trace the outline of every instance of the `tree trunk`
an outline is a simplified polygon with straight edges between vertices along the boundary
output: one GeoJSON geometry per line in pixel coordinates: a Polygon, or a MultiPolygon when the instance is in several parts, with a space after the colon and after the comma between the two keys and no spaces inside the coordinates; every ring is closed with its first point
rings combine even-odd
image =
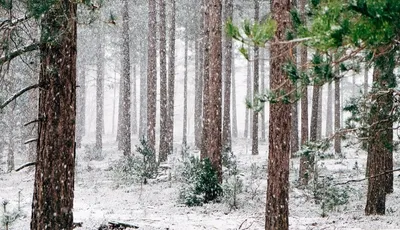
{"type": "Polygon", "coordinates": [[[364,69],[364,86],[363,84],[364,88],[364,95],[367,95],[368,91],[369,83],[369,77],[368,73],[369,71],[368,64],[365,64],[364,69]]]}
{"type": "MultiPolygon", "coordinates": [[[[195,145],[197,149],[201,149],[202,141],[201,142],[202,134],[202,122],[203,100],[204,76],[204,48],[203,50],[204,44],[204,29],[205,31],[204,24],[204,8],[206,7],[202,7],[200,21],[200,31],[198,36],[200,38],[196,39],[196,43],[197,47],[196,51],[198,56],[198,67],[195,82],[195,145]]],[[[204,0],[203,0],[202,5],[204,6],[204,0]]]]}
{"type": "MultiPolygon", "coordinates": [[[[265,77],[266,79],[265,72],[265,54],[266,50],[265,49],[261,49],[260,56],[260,77],[261,91],[262,93],[265,92],[265,77]]],[[[261,113],[261,136],[261,141],[264,142],[266,141],[266,130],[265,111],[265,106],[263,106],[261,113]]]]}
{"type": "MultiPolygon", "coordinates": [[[[365,210],[366,215],[385,214],[385,209],[386,194],[393,192],[393,173],[382,174],[386,171],[393,170],[393,119],[391,113],[393,105],[393,93],[387,93],[372,96],[372,105],[370,111],[370,115],[369,126],[370,126],[368,142],[368,162],[367,166],[369,175],[368,184],[367,202],[365,210]]],[[[375,62],[373,77],[374,86],[373,93],[381,92],[396,87],[396,78],[394,74],[395,62],[395,56],[393,51],[378,57],[375,62]]]]}
{"type": "Polygon", "coordinates": [[[147,60],[147,53],[145,50],[146,46],[144,42],[141,42],[140,46],[142,51],[139,63],[140,67],[140,109],[139,114],[140,112],[139,125],[139,138],[141,139],[145,139],[147,140],[147,89],[147,77],[146,72],[147,68],[146,64],[147,60]]]}
{"type": "MultiPolygon", "coordinates": [[[[291,105],[281,101],[270,105],[269,134],[269,148],[268,171],[267,194],[266,202],[265,225],[265,230],[287,230],[289,227],[289,210],[288,206],[289,194],[289,172],[290,142],[291,120],[291,105]]],[[[290,44],[277,43],[286,39],[286,30],[291,27],[290,14],[291,4],[289,0],[271,0],[271,7],[272,17],[277,23],[277,29],[275,33],[275,43],[271,43],[270,76],[270,89],[276,91],[283,90],[288,93],[292,87],[283,69],[283,63],[286,63],[290,58],[292,48],[290,44]]]]}
{"type": "Polygon", "coordinates": [[[332,112],[333,109],[332,104],[333,99],[332,84],[333,83],[329,82],[327,88],[328,86],[327,95],[327,111],[326,128],[326,137],[329,137],[332,133],[333,127],[332,123],[333,119],[332,112]]]}
{"type": "Polygon", "coordinates": [[[77,35],[76,16],[77,5],[71,1],[60,1],[54,3],[49,12],[45,13],[41,18],[42,32],[46,34],[41,38],[57,37],[57,42],[42,43],[40,47],[41,66],[39,80],[41,87],[39,94],[39,108],[38,117],[42,119],[38,127],[38,134],[36,168],[32,207],[31,229],[36,230],[57,229],[73,230],[73,211],[75,160],[75,137],[76,103],[76,40],[77,35]],[[57,71],[47,71],[53,68],[57,71]]]}
{"type": "MultiPolygon", "coordinates": [[[[96,140],[95,147],[97,156],[101,155],[102,149],[102,144],[104,124],[104,50],[103,39],[99,39],[98,48],[97,53],[98,51],[97,67],[96,90],[96,140]]],[[[98,28],[99,32],[99,38],[103,37],[102,32],[102,28],[101,26],[98,28]]]]}
{"type": "Polygon", "coordinates": [[[188,45],[189,47],[188,41],[189,43],[188,33],[189,27],[188,29],[188,24],[186,21],[185,30],[185,39],[184,68],[184,102],[183,121],[183,133],[182,144],[184,147],[187,146],[187,113],[188,91],[187,93],[188,85],[188,45]]]}
{"type": "MultiPolygon", "coordinates": [[[[247,83],[246,100],[252,101],[251,98],[252,98],[251,87],[251,64],[249,60],[247,62],[247,83]]],[[[251,128],[249,127],[250,123],[251,110],[246,107],[245,113],[246,111],[245,118],[245,122],[244,137],[247,139],[249,136],[249,130],[251,134],[251,128]]],[[[249,46],[249,48],[249,59],[251,55],[250,48],[249,46]]]]}
{"type": "Polygon", "coordinates": [[[159,33],[160,33],[159,37],[160,73],[160,133],[159,156],[159,162],[163,162],[167,160],[168,154],[168,106],[167,73],[166,50],[166,4],[165,0],[159,0],[159,33]]]}
{"type": "Polygon", "coordinates": [[[157,82],[157,49],[156,51],[157,44],[156,35],[157,19],[156,0],[149,0],[148,34],[148,54],[147,77],[147,139],[148,145],[151,150],[154,154],[156,150],[155,146],[156,142],[155,132],[156,124],[156,110],[157,82]]]}
{"type": "Polygon", "coordinates": [[[86,72],[85,65],[82,65],[80,73],[81,73],[79,77],[78,78],[79,82],[79,86],[77,90],[78,98],[77,102],[78,110],[77,114],[78,116],[77,131],[77,135],[76,142],[77,148],[81,148],[82,139],[85,134],[85,118],[86,98],[86,72]]]}
{"type": "Polygon", "coordinates": [[[237,138],[238,136],[237,119],[237,115],[236,96],[236,86],[235,67],[235,53],[233,48],[232,51],[232,57],[231,55],[232,61],[232,65],[231,69],[232,73],[231,74],[232,78],[231,82],[232,86],[231,85],[232,95],[232,106],[231,104],[232,112],[232,136],[233,138],[237,138]]]}
{"type": "Polygon", "coordinates": [[[317,85],[315,85],[313,86],[312,109],[311,113],[310,136],[310,141],[312,142],[318,140],[318,122],[319,106],[319,102],[320,102],[319,98],[320,94],[320,90],[321,86],[317,85]]]}
{"type": "Polygon", "coordinates": [[[169,30],[170,32],[169,37],[168,68],[168,123],[167,121],[168,129],[167,136],[168,150],[168,154],[173,154],[174,121],[174,106],[175,84],[175,42],[176,24],[175,20],[176,14],[176,0],[170,0],[170,8],[171,10],[169,14],[170,18],[169,23],[170,27],[169,30]]]}
{"type": "Polygon", "coordinates": [[[203,142],[201,154],[203,158],[209,158],[213,167],[217,172],[219,182],[222,183],[222,167],[221,162],[222,140],[222,131],[221,127],[222,123],[222,74],[221,76],[222,68],[222,22],[221,18],[222,8],[222,0],[211,0],[207,2],[205,22],[206,21],[205,27],[208,28],[209,33],[207,34],[209,42],[204,44],[209,44],[209,77],[205,78],[205,84],[204,95],[205,104],[204,102],[203,129],[203,142]]]}
{"type": "Polygon", "coordinates": [[[209,63],[210,55],[210,44],[209,39],[210,41],[209,34],[210,28],[209,22],[208,1],[203,0],[203,6],[204,10],[203,15],[203,37],[202,41],[203,49],[202,55],[203,61],[203,97],[202,102],[203,100],[202,113],[202,130],[201,135],[202,133],[201,144],[201,159],[209,158],[207,148],[208,148],[207,144],[207,139],[209,127],[210,120],[208,118],[209,115],[207,110],[209,107],[208,103],[209,97],[209,78],[210,72],[209,74],[210,62],[209,63]]]}
{"type": "Polygon", "coordinates": [[[321,140],[322,138],[322,98],[323,86],[319,86],[318,97],[318,107],[317,124],[317,140],[321,140]]]}
{"type": "MultiPolygon", "coordinates": [[[[225,61],[224,65],[225,69],[224,84],[224,102],[223,125],[223,138],[222,142],[224,151],[231,151],[232,148],[231,143],[231,116],[230,112],[231,108],[231,83],[232,61],[232,38],[226,35],[225,38],[225,61]]],[[[226,10],[224,21],[225,22],[230,19],[231,20],[233,16],[233,4],[232,0],[225,0],[225,12],[226,10]]]]}
{"type": "Polygon", "coordinates": [[[16,125],[14,119],[16,118],[12,117],[14,118],[9,118],[13,120],[11,121],[10,122],[9,134],[8,139],[8,145],[7,164],[7,172],[11,172],[13,171],[15,167],[14,158],[14,152],[15,148],[14,137],[14,133],[13,133],[15,125],[16,125]]]}
{"type": "MultiPolygon", "coordinates": [[[[259,93],[259,47],[255,46],[254,49],[254,65],[253,92],[253,101],[258,104],[254,99],[259,93]]],[[[252,128],[252,155],[257,155],[259,154],[258,147],[258,112],[254,110],[253,109],[252,128]]],[[[254,0],[255,6],[254,4],[255,13],[254,18],[255,22],[259,22],[259,2],[258,0],[254,0]]]]}
{"type": "MultiPolygon", "coordinates": [[[[335,102],[334,113],[334,123],[335,133],[339,133],[341,126],[341,105],[340,90],[340,86],[339,69],[337,69],[336,72],[336,77],[334,82],[335,84],[335,89],[334,93],[335,99],[334,97],[335,102]]],[[[335,155],[341,156],[341,139],[340,135],[335,135],[334,142],[335,155]]]]}
{"type": "MultiPolygon", "coordinates": [[[[308,139],[309,126],[308,111],[308,87],[303,85],[301,95],[301,145],[307,144],[308,139]]],[[[300,185],[308,185],[308,179],[309,175],[308,174],[309,164],[308,157],[304,155],[300,156],[299,179],[300,185]]],[[[301,70],[305,72],[307,65],[307,50],[306,46],[301,45],[300,48],[300,56],[301,60],[300,62],[301,70]]],[[[305,10],[306,0],[300,0],[299,3],[300,11],[302,19],[305,23],[306,19],[305,10]]]]}
{"type": "Polygon", "coordinates": [[[131,107],[130,109],[131,102],[130,98],[131,94],[130,88],[131,84],[130,79],[130,51],[129,28],[129,13],[128,0],[124,0],[123,13],[123,19],[122,50],[123,54],[122,65],[122,92],[123,97],[121,98],[122,102],[122,127],[121,125],[122,130],[121,135],[122,147],[123,155],[127,156],[131,154],[131,120],[130,113],[131,107]]]}
{"type": "Polygon", "coordinates": [[[131,98],[131,131],[132,135],[137,135],[138,131],[137,122],[137,99],[136,101],[137,95],[136,97],[137,91],[137,75],[136,70],[137,72],[136,63],[137,59],[136,54],[133,58],[133,63],[131,63],[133,69],[132,70],[132,80],[131,84],[132,89],[131,98]]]}

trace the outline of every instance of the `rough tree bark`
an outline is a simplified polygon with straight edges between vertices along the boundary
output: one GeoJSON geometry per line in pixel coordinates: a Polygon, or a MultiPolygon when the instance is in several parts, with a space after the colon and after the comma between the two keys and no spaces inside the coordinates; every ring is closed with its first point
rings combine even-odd
{"type": "MultiPolygon", "coordinates": [[[[254,49],[254,63],[253,69],[254,67],[253,86],[253,98],[255,98],[259,92],[259,47],[255,46],[254,49]]],[[[252,123],[252,155],[257,155],[259,154],[258,147],[258,112],[254,110],[253,109],[252,116],[253,114],[252,123]]],[[[254,17],[254,21],[257,22],[259,21],[259,0],[254,0],[254,6],[255,12],[254,17]]]]}
{"type": "MultiPolygon", "coordinates": [[[[301,94],[301,145],[304,145],[308,140],[308,134],[309,130],[308,123],[309,125],[308,112],[308,86],[303,86],[301,94]]],[[[308,176],[307,171],[309,167],[309,163],[306,155],[302,155],[300,158],[299,181],[300,185],[306,185],[308,182],[308,176]]],[[[308,55],[306,46],[301,45],[300,48],[300,62],[301,70],[304,71],[306,70],[307,60],[308,55]]],[[[306,22],[305,8],[306,0],[299,0],[299,6],[302,20],[306,22]]]]}
{"type": "Polygon", "coordinates": [[[130,114],[131,96],[130,85],[131,87],[130,76],[130,51],[129,28],[129,9],[128,0],[123,0],[123,18],[122,47],[122,51],[123,55],[122,62],[122,97],[120,100],[122,100],[122,119],[121,134],[122,134],[121,138],[123,155],[127,156],[131,154],[131,118],[130,114]]]}
{"type": "Polygon", "coordinates": [[[158,7],[159,13],[159,50],[160,60],[159,58],[160,64],[160,132],[159,155],[159,162],[163,162],[167,160],[168,154],[168,121],[168,106],[167,73],[166,50],[166,4],[165,0],[159,0],[158,7]]]}
{"type": "Polygon", "coordinates": [[[393,119],[390,114],[393,106],[393,93],[380,94],[376,94],[378,91],[383,92],[396,86],[396,78],[394,74],[395,63],[394,58],[395,56],[393,51],[380,55],[374,62],[373,80],[374,84],[373,93],[375,93],[372,97],[373,102],[370,111],[370,118],[368,122],[370,126],[368,142],[368,161],[367,165],[368,169],[368,184],[367,201],[365,211],[366,215],[385,214],[385,209],[386,194],[393,192],[393,173],[382,174],[386,171],[393,170],[393,119]]]}
{"type": "Polygon", "coordinates": [[[222,21],[221,17],[222,9],[222,0],[211,0],[207,2],[206,15],[206,25],[209,29],[208,38],[209,36],[209,79],[205,80],[204,99],[207,103],[204,103],[203,128],[203,141],[201,153],[202,158],[209,158],[213,167],[217,172],[219,182],[222,183],[222,167],[221,162],[222,140],[222,89],[222,27],[222,21]]]}
{"type": "MultiPolygon", "coordinates": [[[[269,135],[268,181],[267,184],[267,191],[265,221],[265,230],[287,230],[289,227],[289,211],[288,207],[289,193],[289,169],[290,151],[291,109],[291,105],[280,102],[270,104],[269,135]]],[[[277,29],[271,46],[270,73],[270,89],[276,91],[282,90],[289,92],[292,88],[291,84],[283,70],[283,63],[286,63],[290,58],[292,48],[290,44],[277,43],[286,39],[286,30],[291,26],[290,17],[290,13],[291,5],[290,0],[271,0],[271,7],[272,17],[277,23],[277,29]]]]}
{"type": "Polygon", "coordinates": [[[147,79],[147,139],[148,145],[151,151],[155,154],[156,148],[155,149],[156,142],[155,132],[156,124],[156,112],[157,80],[157,49],[156,31],[157,21],[156,0],[148,0],[149,5],[148,30],[148,51],[147,79]]]}
{"type": "Polygon", "coordinates": [[[167,121],[168,129],[167,136],[168,150],[168,154],[173,154],[173,148],[174,126],[174,111],[175,79],[175,50],[176,24],[175,20],[176,16],[176,0],[170,0],[169,27],[169,38],[168,47],[169,45],[168,54],[168,111],[168,117],[167,121]]]}
{"type": "Polygon", "coordinates": [[[54,7],[41,16],[42,38],[57,37],[57,42],[47,43],[43,40],[40,49],[41,65],[39,79],[41,87],[39,94],[39,106],[38,117],[42,119],[38,126],[38,134],[36,168],[32,207],[31,230],[62,229],[73,230],[73,209],[75,162],[75,132],[76,110],[76,40],[77,34],[76,13],[77,7],[76,2],[68,0],[54,2],[54,7]],[[56,71],[48,71],[50,69],[56,71]]]}
{"type": "MultiPolygon", "coordinates": [[[[229,35],[225,35],[225,53],[224,57],[225,61],[224,64],[225,69],[224,76],[224,102],[223,125],[223,138],[222,142],[224,151],[228,150],[229,151],[232,149],[231,144],[231,113],[230,115],[231,107],[231,84],[232,62],[232,39],[229,35]]],[[[232,0],[225,0],[225,7],[224,22],[232,19],[233,15],[233,4],[232,0]]]]}

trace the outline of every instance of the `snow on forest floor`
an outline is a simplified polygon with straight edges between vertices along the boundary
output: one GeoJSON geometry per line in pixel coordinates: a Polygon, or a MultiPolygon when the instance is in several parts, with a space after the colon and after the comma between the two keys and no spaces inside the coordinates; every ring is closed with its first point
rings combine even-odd
{"type": "MultiPolygon", "coordinates": [[[[146,185],[135,184],[128,186],[118,184],[112,171],[112,166],[121,155],[111,137],[104,142],[104,159],[100,161],[90,161],[84,157],[84,148],[78,150],[78,158],[75,191],[74,216],[75,222],[83,222],[83,227],[77,229],[96,229],[102,224],[112,221],[117,221],[129,223],[136,225],[143,229],[174,229],[178,230],[215,229],[263,229],[265,208],[267,151],[266,143],[260,143],[260,155],[252,156],[249,148],[250,142],[246,144],[245,140],[236,141],[233,149],[237,159],[239,168],[244,184],[244,192],[239,195],[239,209],[231,211],[226,203],[207,204],[199,207],[187,207],[179,202],[178,196],[181,184],[173,179],[155,180],[146,185]],[[257,174],[256,178],[249,176],[252,172],[257,174]]],[[[327,217],[321,217],[322,212],[321,205],[314,202],[312,189],[301,190],[295,187],[298,174],[299,160],[295,159],[291,161],[290,182],[290,229],[369,229],[373,230],[382,229],[400,229],[400,179],[399,174],[395,172],[395,180],[394,193],[387,196],[387,214],[383,216],[365,216],[364,211],[367,187],[367,181],[350,183],[349,203],[339,206],[333,211],[327,211],[327,217]]],[[[21,172],[13,172],[9,174],[0,174],[0,201],[6,198],[9,202],[8,210],[18,209],[18,192],[21,191],[21,211],[23,215],[11,225],[10,230],[20,230],[29,229],[34,172],[25,169],[21,172]]],[[[366,157],[364,153],[358,154],[355,150],[343,148],[346,159],[329,159],[319,161],[320,177],[333,175],[335,183],[364,177],[366,157]]],[[[395,154],[395,167],[400,165],[398,152],[395,154]]],[[[173,172],[176,162],[170,162],[173,172]]],[[[170,159],[178,159],[178,153],[170,159]]],[[[342,188],[343,184],[334,187],[342,188]]]]}

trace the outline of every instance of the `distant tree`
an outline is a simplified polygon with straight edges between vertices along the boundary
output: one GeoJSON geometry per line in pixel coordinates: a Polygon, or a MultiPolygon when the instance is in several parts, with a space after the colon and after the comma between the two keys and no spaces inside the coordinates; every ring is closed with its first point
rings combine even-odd
{"type": "MultiPolygon", "coordinates": [[[[248,60],[247,63],[247,77],[246,86],[247,84],[246,93],[246,100],[251,100],[252,96],[251,87],[252,80],[251,79],[252,70],[251,72],[251,64],[248,60]]],[[[245,113],[245,118],[244,137],[248,139],[249,133],[251,133],[250,121],[251,111],[249,108],[246,108],[245,113]]],[[[251,56],[251,52],[249,49],[249,57],[251,56]]]]}
{"type": "Polygon", "coordinates": [[[168,61],[169,59],[168,66],[168,116],[167,123],[168,127],[167,131],[168,154],[173,154],[174,120],[174,108],[175,104],[174,100],[175,94],[175,57],[176,23],[176,0],[170,0],[169,25],[169,40],[168,47],[169,45],[168,54],[168,61]]]}
{"type": "MultiPolygon", "coordinates": [[[[232,137],[231,128],[231,91],[232,85],[231,87],[232,77],[232,42],[233,42],[231,37],[226,35],[224,42],[224,70],[225,68],[224,75],[224,92],[223,127],[223,139],[222,141],[224,150],[232,150],[232,145],[231,141],[232,137]]],[[[232,0],[225,0],[224,6],[225,10],[224,19],[224,23],[229,20],[232,20],[233,14],[233,4],[232,0]]]]}
{"type": "Polygon", "coordinates": [[[166,53],[167,52],[166,45],[167,44],[166,37],[166,4],[165,0],[159,0],[158,4],[159,16],[159,22],[158,20],[159,28],[159,37],[160,75],[160,133],[159,156],[159,162],[163,162],[167,160],[169,150],[168,137],[168,102],[167,62],[167,58],[166,53]]]}
{"type": "Polygon", "coordinates": [[[205,32],[204,15],[205,8],[204,4],[205,0],[201,0],[201,14],[199,18],[199,30],[195,37],[197,37],[196,42],[197,47],[196,51],[198,58],[198,67],[196,72],[195,81],[195,119],[195,128],[194,126],[195,132],[195,144],[196,148],[201,149],[202,141],[202,128],[203,122],[202,124],[203,100],[204,76],[204,49],[203,49],[205,41],[204,30],[205,32]]]}
{"type": "Polygon", "coordinates": [[[186,23],[185,30],[185,36],[184,41],[185,39],[184,59],[184,102],[183,121],[183,132],[182,145],[185,146],[187,145],[187,125],[188,121],[187,117],[188,109],[187,110],[188,104],[188,59],[189,39],[189,32],[188,23],[186,23]]]}
{"type": "Polygon", "coordinates": [[[123,0],[122,23],[122,70],[122,85],[120,86],[122,91],[122,98],[119,99],[122,100],[122,112],[121,131],[121,144],[123,155],[127,156],[131,154],[131,108],[130,110],[131,102],[131,96],[130,67],[130,48],[129,25],[129,13],[128,0],[123,0]]]}
{"type": "Polygon", "coordinates": [[[156,117],[156,112],[157,80],[157,43],[156,37],[157,25],[157,19],[156,0],[149,0],[148,3],[149,8],[148,27],[148,51],[147,79],[147,137],[148,145],[151,151],[155,152],[156,148],[155,147],[156,141],[155,137],[156,117]]]}
{"type": "Polygon", "coordinates": [[[97,67],[96,90],[96,140],[95,147],[97,152],[102,152],[102,146],[104,127],[104,43],[102,25],[101,23],[98,28],[98,35],[97,33],[98,38],[97,57],[97,67]]]}
{"type": "Polygon", "coordinates": [[[333,130],[333,124],[332,126],[333,116],[333,111],[332,113],[333,107],[333,97],[332,82],[329,82],[327,88],[327,100],[326,104],[327,108],[326,119],[326,135],[324,136],[328,137],[332,134],[333,130]]]}
{"type": "Polygon", "coordinates": [[[147,56],[146,47],[146,43],[141,40],[140,43],[140,58],[139,62],[140,72],[140,87],[139,92],[141,96],[140,99],[140,109],[139,114],[140,112],[139,125],[139,138],[146,138],[147,136],[147,77],[146,73],[147,67],[147,56]]]}
{"type": "Polygon", "coordinates": [[[232,77],[231,81],[232,87],[231,85],[232,93],[232,106],[231,104],[232,112],[232,136],[233,138],[237,138],[238,136],[237,119],[237,115],[236,96],[236,80],[235,73],[236,75],[235,66],[235,53],[233,48],[232,50],[232,66],[231,71],[232,71],[231,75],[232,77]]]}
{"type": "MultiPolygon", "coordinates": [[[[259,57],[259,47],[255,45],[254,50],[254,63],[253,87],[253,97],[256,97],[259,93],[259,62],[260,64],[259,57]]],[[[257,111],[253,111],[252,126],[252,155],[258,155],[258,130],[259,132],[258,125],[258,113],[257,111]]],[[[259,15],[260,7],[259,0],[254,0],[254,10],[255,12],[254,17],[254,21],[257,22],[259,21],[259,15]]]]}

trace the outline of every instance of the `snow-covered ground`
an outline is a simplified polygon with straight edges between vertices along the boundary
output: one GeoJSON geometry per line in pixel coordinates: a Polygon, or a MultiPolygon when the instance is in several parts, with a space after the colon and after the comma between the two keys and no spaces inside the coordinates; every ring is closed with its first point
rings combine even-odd
{"type": "MultiPolygon", "coordinates": [[[[239,196],[239,209],[231,211],[226,203],[206,204],[200,207],[187,207],[179,202],[178,196],[181,184],[173,179],[155,180],[146,185],[134,184],[127,187],[116,182],[112,167],[122,154],[116,150],[114,138],[107,137],[104,146],[105,157],[102,161],[89,160],[85,155],[83,148],[78,151],[78,159],[75,191],[74,218],[75,222],[83,222],[83,227],[78,229],[97,229],[101,224],[110,221],[119,221],[133,224],[138,226],[142,229],[174,229],[178,230],[213,229],[263,229],[265,206],[266,182],[267,148],[266,143],[261,143],[259,156],[251,156],[250,143],[243,140],[235,141],[234,152],[237,158],[239,168],[244,184],[244,191],[239,196]],[[250,176],[251,172],[259,174],[255,177],[250,176]]],[[[372,230],[383,229],[400,229],[400,181],[399,174],[395,173],[395,190],[393,194],[387,196],[387,214],[383,216],[365,216],[364,211],[367,187],[367,182],[350,183],[351,189],[349,203],[338,207],[335,211],[328,211],[326,217],[321,216],[322,212],[320,205],[315,203],[310,189],[303,190],[295,187],[296,182],[299,160],[294,158],[291,162],[290,179],[291,183],[290,192],[290,229],[368,229],[372,230]]],[[[19,190],[21,197],[21,212],[23,216],[19,218],[11,225],[10,229],[20,230],[29,229],[32,196],[34,177],[33,171],[26,170],[5,174],[0,174],[0,200],[7,199],[9,203],[7,210],[16,210],[18,206],[18,196],[19,190]]],[[[347,158],[343,160],[335,159],[328,159],[319,162],[322,175],[331,175],[335,178],[335,182],[342,182],[349,179],[362,178],[365,170],[365,153],[358,154],[352,149],[344,149],[347,158]],[[359,168],[354,168],[356,161],[359,168]]],[[[179,153],[170,156],[170,164],[173,171],[179,157],[179,153]]],[[[399,167],[399,157],[397,153],[395,165],[399,167]]]]}

